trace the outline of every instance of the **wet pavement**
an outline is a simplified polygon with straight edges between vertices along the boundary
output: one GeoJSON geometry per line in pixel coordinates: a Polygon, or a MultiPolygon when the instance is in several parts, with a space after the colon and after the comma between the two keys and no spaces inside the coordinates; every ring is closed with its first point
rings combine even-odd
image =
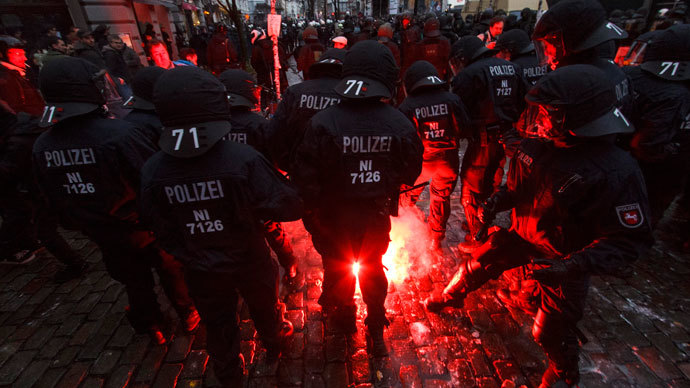
{"type": "MultiPolygon", "coordinates": [[[[323,276],[320,260],[300,222],[285,224],[307,280],[302,292],[281,295],[288,306],[287,317],[294,323],[295,335],[278,364],[269,366],[246,310],[241,313],[242,352],[248,367],[248,387],[537,387],[546,364],[542,351],[531,339],[531,316],[505,308],[494,293],[505,284],[501,279],[489,283],[466,299],[465,308],[434,315],[423,310],[422,301],[432,293],[441,291],[463,258],[455,247],[465,237],[460,225],[463,217],[457,188],[452,198],[453,211],[442,255],[431,254],[426,250],[429,240],[421,211],[406,209],[393,222],[391,246],[384,259],[390,281],[386,308],[391,323],[384,335],[391,356],[382,358],[369,358],[363,319],[366,313],[359,294],[358,333],[350,336],[334,333],[326,327],[318,300],[323,276]]],[[[147,336],[136,335],[124,317],[127,300],[122,286],[107,275],[97,246],[76,232],[64,232],[69,242],[90,264],[87,275],[60,285],[51,280],[59,265],[46,251],[27,266],[0,265],[0,386],[21,388],[122,387],[218,387],[207,352],[204,325],[192,334],[184,333],[177,322],[176,335],[169,345],[153,345],[147,336]]],[[[690,258],[671,243],[659,242],[648,256],[634,264],[633,276],[623,279],[609,277],[593,279],[585,315],[578,326],[588,339],[580,356],[581,387],[690,387],[690,258]]],[[[672,242],[681,238],[677,229],[662,225],[659,239],[672,242]]],[[[165,296],[159,298],[171,321],[178,320],[165,296]]],[[[418,204],[420,210],[429,206],[426,192],[418,204]]],[[[290,85],[300,81],[297,74],[288,70],[290,85]]],[[[500,215],[499,223],[507,225],[506,214],[500,215]]]]}
{"type": "MultiPolygon", "coordinates": [[[[424,311],[421,303],[431,292],[441,290],[463,256],[454,248],[463,236],[460,226],[462,214],[456,189],[448,236],[441,257],[425,253],[426,235],[421,212],[404,210],[393,225],[391,249],[385,258],[391,280],[386,307],[392,324],[384,334],[391,356],[377,359],[369,358],[363,321],[364,307],[360,305],[357,336],[333,334],[325,325],[318,301],[322,276],[321,263],[299,221],[286,225],[307,280],[304,291],[283,296],[288,306],[287,316],[293,323],[296,331],[289,348],[277,365],[266,365],[261,344],[245,311],[242,322],[242,351],[249,367],[249,387],[508,387],[519,386],[536,387],[545,366],[543,354],[530,337],[531,317],[505,308],[494,295],[502,280],[491,282],[467,298],[466,308],[437,316],[424,311]]],[[[170,345],[154,346],[146,336],[135,335],[124,316],[126,297],[122,286],[106,274],[97,246],[75,232],[65,232],[71,245],[90,261],[90,268],[85,277],[59,285],[51,280],[59,264],[47,252],[26,266],[1,266],[0,271],[0,385],[15,387],[218,387],[207,353],[203,326],[194,334],[185,334],[180,328],[170,345]]],[[[584,345],[580,362],[582,374],[581,387],[690,387],[690,306],[689,257],[659,243],[647,258],[635,263],[632,278],[594,278],[590,292],[586,312],[579,326],[589,341],[584,345]]],[[[172,321],[177,317],[163,296],[161,301],[172,321]]],[[[423,208],[429,203],[423,197],[418,205],[423,208]]],[[[672,229],[663,235],[673,237],[672,229]]]]}

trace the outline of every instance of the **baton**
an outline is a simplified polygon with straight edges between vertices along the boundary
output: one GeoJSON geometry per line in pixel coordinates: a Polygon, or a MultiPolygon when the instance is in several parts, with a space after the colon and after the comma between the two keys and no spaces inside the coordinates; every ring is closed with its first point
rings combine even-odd
{"type": "Polygon", "coordinates": [[[424,187],[429,184],[429,180],[425,182],[421,183],[400,191],[399,194],[403,194],[410,191],[423,187],[424,187]]]}
{"type": "Polygon", "coordinates": [[[481,227],[479,229],[475,235],[473,236],[474,241],[483,241],[486,236],[487,233],[490,226],[490,224],[488,223],[482,223],[481,227]]]}

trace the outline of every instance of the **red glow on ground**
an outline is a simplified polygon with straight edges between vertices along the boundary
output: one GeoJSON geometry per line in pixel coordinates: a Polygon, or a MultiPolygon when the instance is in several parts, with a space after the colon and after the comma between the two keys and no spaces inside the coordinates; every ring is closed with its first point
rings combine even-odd
{"type": "MultiPolygon", "coordinates": [[[[400,284],[414,277],[423,276],[429,273],[432,265],[440,262],[440,258],[428,249],[431,239],[424,215],[417,206],[399,208],[399,217],[391,217],[390,243],[386,252],[382,258],[383,267],[389,282],[394,285],[400,284]]],[[[296,222],[283,223],[284,228],[291,238],[296,254],[303,257],[311,256],[307,261],[311,261],[313,256],[319,262],[320,258],[313,248],[311,243],[311,239],[300,221],[296,222]]],[[[353,263],[353,274],[357,275],[359,268],[359,263],[353,263]]],[[[359,281],[357,281],[356,294],[361,295],[359,288],[359,281]]]]}

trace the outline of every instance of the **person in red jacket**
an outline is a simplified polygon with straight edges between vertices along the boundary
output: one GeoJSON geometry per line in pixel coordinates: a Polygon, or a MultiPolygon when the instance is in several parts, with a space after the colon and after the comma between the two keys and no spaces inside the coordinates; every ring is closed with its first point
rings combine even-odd
{"type": "Polygon", "coordinates": [[[0,100],[4,100],[16,113],[25,112],[32,116],[41,116],[45,104],[43,99],[37,89],[31,85],[26,76],[27,67],[26,64],[27,59],[24,47],[20,45],[8,45],[5,41],[0,41],[0,100]]]}
{"type": "Polygon", "coordinates": [[[227,37],[227,27],[223,25],[219,25],[217,28],[208,44],[207,51],[207,64],[215,76],[230,68],[239,68],[240,66],[237,52],[233,44],[227,37]]]}
{"type": "Polygon", "coordinates": [[[319,42],[317,30],[312,26],[308,26],[303,32],[303,38],[306,44],[299,51],[297,62],[297,66],[298,70],[303,72],[305,80],[309,79],[309,69],[311,65],[315,63],[322,53],[326,51],[325,47],[319,42]]]}

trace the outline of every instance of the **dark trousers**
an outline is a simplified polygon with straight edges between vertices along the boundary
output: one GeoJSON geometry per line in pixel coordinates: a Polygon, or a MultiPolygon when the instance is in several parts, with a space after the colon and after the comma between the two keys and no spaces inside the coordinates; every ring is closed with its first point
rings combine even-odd
{"type": "Polygon", "coordinates": [[[103,259],[109,274],[114,279],[124,284],[127,292],[130,307],[128,317],[134,328],[140,332],[146,331],[151,325],[164,322],[155,290],[155,283],[152,271],[153,267],[157,270],[163,288],[175,309],[183,319],[193,308],[193,303],[188,291],[180,263],[168,254],[157,248],[150,233],[146,231],[118,230],[110,229],[88,234],[101,249],[103,259]]]}
{"type": "Polygon", "coordinates": [[[687,178],[687,172],[672,163],[661,162],[663,163],[640,163],[640,167],[643,173],[647,189],[652,219],[652,225],[656,226],[659,221],[663,218],[664,213],[673,201],[677,195],[681,193],[684,189],[687,178]]]}
{"type": "Polygon", "coordinates": [[[358,207],[341,206],[336,209],[330,209],[317,215],[311,220],[306,220],[305,225],[312,235],[312,240],[315,248],[322,257],[324,272],[323,290],[319,302],[323,307],[355,308],[354,297],[356,281],[352,268],[355,261],[359,262],[359,272],[358,277],[364,303],[367,305],[367,325],[381,325],[386,323],[384,303],[387,295],[388,282],[383,269],[382,258],[388,247],[390,241],[389,234],[391,226],[389,216],[382,212],[358,207]]]}
{"type": "Polygon", "coordinates": [[[477,216],[477,209],[494,191],[500,185],[503,175],[503,168],[505,164],[505,154],[503,145],[496,140],[490,140],[484,145],[479,141],[470,141],[464,155],[460,174],[461,182],[461,203],[464,209],[466,219],[469,227],[470,235],[476,235],[481,225],[477,216]]]}
{"type": "Polygon", "coordinates": [[[277,269],[275,264],[268,256],[251,260],[252,265],[230,273],[187,270],[186,274],[191,293],[200,315],[207,329],[207,337],[208,351],[213,359],[216,376],[222,381],[232,381],[240,364],[240,334],[237,307],[239,295],[243,298],[248,307],[255,326],[266,348],[278,346],[278,331],[281,320],[277,304],[278,300],[277,289],[277,269]]]}
{"type": "MultiPolygon", "coordinates": [[[[541,301],[532,330],[535,340],[544,350],[549,360],[549,367],[553,369],[563,378],[575,381],[578,375],[577,362],[579,350],[575,325],[582,317],[589,284],[589,275],[571,277],[566,282],[537,282],[541,301]]],[[[461,266],[470,270],[458,271],[461,276],[456,276],[446,290],[452,294],[454,285],[467,293],[477,289],[489,280],[498,278],[503,272],[529,263],[532,258],[544,257],[533,246],[514,233],[502,229],[490,235],[486,242],[472,253],[472,258],[461,266]]]]}
{"type": "MultiPolygon", "coordinates": [[[[450,197],[457,183],[459,166],[459,155],[457,150],[452,150],[440,153],[432,159],[424,159],[422,171],[415,184],[416,185],[431,180],[430,187],[430,205],[428,221],[429,226],[432,232],[441,236],[445,236],[447,222],[450,215],[450,197]]],[[[402,199],[403,203],[407,205],[414,205],[425,187],[421,187],[405,193],[402,199]]]]}
{"type": "Polygon", "coordinates": [[[79,255],[75,252],[58,232],[57,216],[47,208],[29,199],[18,197],[4,198],[1,212],[2,218],[2,226],[0,226],[0,251],[7,254],[11,254],[20,250],[32,250],[42,245],[61,262],[66,265],[75,265],[82,261],[79,255]]]}
{"type": "Polygon", "coordinates": [[[265,230],[264,235],[269,246],[275,252],[281,266],[287,271],[294,265],[296,261],[291,244],[287,235],[282,227],[281,223],[269,221],[265,223],[265,230]]]}

